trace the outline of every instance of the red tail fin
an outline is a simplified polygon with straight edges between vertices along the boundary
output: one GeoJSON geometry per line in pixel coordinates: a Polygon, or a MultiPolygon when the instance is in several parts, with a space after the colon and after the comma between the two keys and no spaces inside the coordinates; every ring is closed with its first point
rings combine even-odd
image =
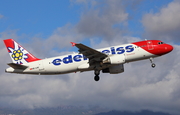
{"type": "Polygon", "coordinates": [[[41,60],[37,58],[30,53],[20,45],[12,39],[7,39],[5,40],[4,41],[4,42],[6,46],[10,56],[13,62],[14,63],[19,64],[23,64],[39,60],[41,60]]]}

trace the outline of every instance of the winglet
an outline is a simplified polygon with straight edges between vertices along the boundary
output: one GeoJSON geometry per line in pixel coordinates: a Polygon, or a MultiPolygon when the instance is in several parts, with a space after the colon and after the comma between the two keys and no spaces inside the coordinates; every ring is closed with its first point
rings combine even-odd
{"type": "Polygon", "coordinates": [[[70,42],[74,48],[75,45],[77,44],[73,42],[70,42]]]}

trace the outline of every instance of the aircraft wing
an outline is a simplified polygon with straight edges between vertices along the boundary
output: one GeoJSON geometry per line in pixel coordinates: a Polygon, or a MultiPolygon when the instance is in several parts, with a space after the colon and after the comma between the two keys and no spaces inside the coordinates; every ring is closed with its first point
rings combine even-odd
{"type": "Polygon", "coordinates": [[[14,63],[8,63],[9,66],[15,69],[26,69],[28,66],[18,64],[14,63]]]}
{"type": "Polygon", "coordinates": [[[79,50],[78,49],[79,53],[80,53],[87,57],[89,60],[89,64],[93,64],[95,62],[101,62],[105,57],[106,59],[107,55],[103,53],[89,47],[80,43],[78,44],[74,44],[74,46],[76,46],[79,50]]]}

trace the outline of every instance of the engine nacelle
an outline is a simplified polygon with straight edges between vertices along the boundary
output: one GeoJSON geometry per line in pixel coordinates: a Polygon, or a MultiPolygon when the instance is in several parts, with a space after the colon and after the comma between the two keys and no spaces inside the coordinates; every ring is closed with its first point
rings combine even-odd
{"type": "Polygon", "coordinates": [[[116,74],[124,72],[124,68],[123,64],[119,64],[121,65],[112,66],[108,68],[102,70],[103,74],[104,73],[116,74]]]}
{"type": "Polygon", "coordinates": [[[117,54],[113,55],[110,55],[102,61],[104,62],[102,63],[107,64],[124,64],[125,62],[125,56],[122,54],[117,54]]]}

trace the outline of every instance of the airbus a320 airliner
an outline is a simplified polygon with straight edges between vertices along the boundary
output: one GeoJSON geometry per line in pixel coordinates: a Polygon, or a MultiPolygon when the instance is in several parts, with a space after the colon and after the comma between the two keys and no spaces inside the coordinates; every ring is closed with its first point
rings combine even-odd
{"type": "Polygon", "coordinates": [[[7,63],[10,67],[5,70],[5,72],[11,73],[28,74],[49,75],[58,74],[63,74],[75,72],[81,71],[80,72],[93,70],[95,75],[94,79],[95,81],[99,81],[100,77],[99,76],[100,72],[105,73],[116,74],[124,72],[124,64],[127,63],[146,59],[150,59],[151,65],[153,68],[156,66],[153,62],[153,58],[166,54],[172,51],[174,47],[170,45],[163,42],[159,40],[148,40],[136,42],[129,44],[127,44],[115,46],[99,49],[94,49],[80,43],[76,43],[72,42],[72,46],[76,46],[79,50],[78,49],[79,53],[77,53],[66,55],[49,58],[45,59],[41,59],[37,58],[33,55],[12,39],[5,39],[4,42],[6,46],[10,56],[12,60],[12,63],[7,63]]]}

